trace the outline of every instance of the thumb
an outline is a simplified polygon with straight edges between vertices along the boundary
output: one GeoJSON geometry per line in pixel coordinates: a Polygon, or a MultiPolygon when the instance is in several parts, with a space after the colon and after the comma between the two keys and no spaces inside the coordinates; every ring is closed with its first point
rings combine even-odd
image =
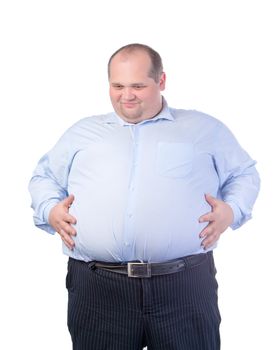
{"type": "Polygon", "coordinates": [[[69,208],[73,202],[75,197],[73,196],[75,195],[71,194],[63,200],[64,207],[65,206],[69,208]]]}
{"type": "Polygon", "coordinates": [[[205,198],[208,204],[212,206],[213,208],[217,203],[217,199],[211,195],[209,194],[205,194],[205,198]]]}

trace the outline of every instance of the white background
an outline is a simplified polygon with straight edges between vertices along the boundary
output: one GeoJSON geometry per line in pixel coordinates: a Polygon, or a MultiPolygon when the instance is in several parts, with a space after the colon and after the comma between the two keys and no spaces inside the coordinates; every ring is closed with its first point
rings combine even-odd
{"type": "Polygon", "coordinates": [[[262,181],[262,188],[251,220],[238,231],[228,230],[223,236],[215,253],[218,272],[220,306],[223,319],[221,329],[223,350],[262,349],[273,349],[272,330],[272,252],[273,234],[271,225],[273,169],[272,164],[272,89],[273,73],[272,36],[273,28],[270,1],[208,1],[163,1],[159,0],[111,1],[30,0],[20,1],[7,0],[0,3],[1,62],[0,91],[1,126],[0,131],[1,153],[1,247],[0,259],[1,283],[0,311],[1,327],[0,348],[6,350],[14,349],[43,350],[71,349],[70,337],[66,327],[67,296],[64,284],[67,258],[62,255],[59,237],[49,235],[33,226],[27,185],[37,161],[50,148],[70,125],[82,117],[110,111],[111,107],[108,97],[106,66],[109,56],[122,45],[133,42],[141,42],[152,46],[161,54],[167,76],[167,88],[164,94],[171,106],[179,108],[192,108],[206,112],[220,119],[230,127],[242,145],[257,162],[262,181]]]}

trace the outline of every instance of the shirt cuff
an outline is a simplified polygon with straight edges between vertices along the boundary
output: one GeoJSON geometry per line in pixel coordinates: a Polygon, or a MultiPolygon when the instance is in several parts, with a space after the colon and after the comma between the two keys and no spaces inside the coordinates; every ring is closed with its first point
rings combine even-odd
{"type": "Polygon", "coordinates": [[[233,212],[234,217],[233,222],[230,226],[233,230],[237,229],[238,228],[242,225],[245,220],[243,220],[241,211],[239,207],[233,202],[225,201],[231,208],[233,212]]]}
{"type": "Polygon", "coordinates": [[[45,207],[43,211],[43,218],[44,222],[48,223],[48,219],[49,215],[51,209],[59,203],[59,201],[53,200],[55,201],[50,201],[45,207]]]}
{"type": "Polygon", "coordinates": [[[45,231],[51,234],[55,234],[56,231],[55,230],[52,226],[49,225],[48,220],[49,214],[51,209],[59,203],[59,201],[57,200],[50,200],[46,205],[43,210],[43,221],[41,222],[36,223],[36,226],[45,231]]]}

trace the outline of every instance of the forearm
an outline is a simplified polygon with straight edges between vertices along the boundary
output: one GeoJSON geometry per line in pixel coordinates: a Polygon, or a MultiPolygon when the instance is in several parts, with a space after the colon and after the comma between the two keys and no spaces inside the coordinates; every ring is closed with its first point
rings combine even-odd
{"type": "Polygon", "coordinates": [[[221,194],[222,198],[226,203],[230,205],[233,210],[234,216],[234,220],[231,226],[232,229],[236,229],[238,228],[251,218],[252,209],[257,198],[260,187],[260,179],[257,171],[253,165],[246,169],[241,173],[228,179],[221,189],[221,194]]]}
{"type": "Polygon", "coordinates": [[[55,181],[49,177],[37,175],[34,174],[29,184],[29,191],[31,195],[32,201],[31,206],[34,211],[34,222],[36,226],[52,234],[56,231],[48,224],[48,218],[49,212],[53,207],[67,196],[67,191],[63,188],[55,181]]]}

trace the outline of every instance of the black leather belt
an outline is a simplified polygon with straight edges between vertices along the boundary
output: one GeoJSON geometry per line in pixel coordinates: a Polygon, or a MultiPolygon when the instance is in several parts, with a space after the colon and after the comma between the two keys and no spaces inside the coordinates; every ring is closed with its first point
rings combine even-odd
{"type": "Polygon", "coordinates": [[[117,263],[109,263],[94,261],[88,262],[88,267],[92,269],[96,269],[96,268],[127,275],[128,277],[141,278],[148,278],[153,276],[164,275],[175,273],[183,270],[197,266],[204,262],[212,252],[198,254],[163,262],[165,263],[151,263],[139,262],[117,263]]]}

